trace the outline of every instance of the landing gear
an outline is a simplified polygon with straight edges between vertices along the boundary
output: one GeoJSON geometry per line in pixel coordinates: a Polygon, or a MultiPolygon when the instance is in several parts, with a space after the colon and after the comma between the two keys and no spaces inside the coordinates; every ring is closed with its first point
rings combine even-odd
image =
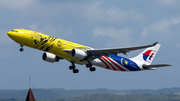
{"type": "Polygon", "coordinates": [[[24,51],[23,45],[20,44],[20,48],[21,46],[20,50],[19,48],[20,52],[24,51]]]}
{"type": "MultiPolygon", "coordinates": [[[[73,65],[69,66],[69,69],[73,71],[73,73],[79,73],[79,72],[78,68],[77,70],[74,63],[72,62],[70,63],[73,65]]],[[[87,66],[85,67],[90,68],[88,69],[92,72],[96,70],[96,68],[91,66],[93,65],[90,63],[85,65],[87,66]]]]}
{"type": "Polygon", "coordinates": [[[92,64],[88,63],[90,64],[86,64],[86,66],[87,68],[92,67],[92,64]]]}
{"type": "Polygon", "coordinates": [[[78,73],[80,71],[78,69],[74,69],[73,72],[74,73],[78,73]]]}
{"type": "Polygon", "coordinates": [[[22,48],[20,48],[21,53],[23,51],[25,50],[22,48]]]}
{"type": "Polygon", "coordinates": [[[93,65],[90,63],[85,65],[87,66],[85,67],[90,68],[88,69],[92,72],[96,70],[96,68],[91,66],[93,65]]]}
{"type": "Polygon", "coordinates": [[[69,66],[70,71],[71,70],[74,70],[75,68],[75,66],[69,66]]]}
{"type": "Polygon", "coordinates": [[[90,67],[90,70],[91,72],[96,70],[96,68],[94,67],[90,67]]]}
{"type": "Polygon", "coordinates": [[[78,73],[80,71],[77,69],[75,69],[75,64],[73,62],[71,67],[70,65],[69,68],[71,70],[73,70],[73,73],[78,73]]]}

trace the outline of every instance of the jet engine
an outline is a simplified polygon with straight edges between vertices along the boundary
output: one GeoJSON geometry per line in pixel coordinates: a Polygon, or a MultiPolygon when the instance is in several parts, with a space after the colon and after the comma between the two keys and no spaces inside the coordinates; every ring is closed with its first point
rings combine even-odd
{"type": "Polygon", "coordinates": [[[80,60],[86,59],[84,58],[88,56],[87,55],[85,51],[78,49],[74,49],[73,48],[72,53],[71,55],[76,58],[80,60]]]}
{"type": "Polygon", "coordinates": [[[53,63],[55,62],[59,62],[59,57],[51,53],[47,52],[46,52],[42,55],[42,59],[45,61],[53,63]]]}

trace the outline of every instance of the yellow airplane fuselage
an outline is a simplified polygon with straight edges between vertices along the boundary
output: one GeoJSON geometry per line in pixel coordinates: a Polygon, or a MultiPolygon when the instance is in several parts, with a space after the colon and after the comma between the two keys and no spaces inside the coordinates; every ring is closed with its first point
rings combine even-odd
{"type": "MultiPolygon", "coordinates": [[[[29,30],[21,29],[15,29],[9,32],[8,31],[8,36],[16,42],[20,44],[21,45],[27,46],[33,48],[44,51],[52,53],[60,57],[73,62],[80,64],[84,64],[82,61],[82,63],[78,61],[78,60],[74,58],[68,53],[63,51],[64,49],[68,50],[67,49],[71,50],[75,48],[76,49],[78,49],[87,50],[92,48],[86,46],[75,43],[61,39],[47,35],[37,32],[29,30]]],[[[87,63],[86,61],[83,62],[87,63]]]]}

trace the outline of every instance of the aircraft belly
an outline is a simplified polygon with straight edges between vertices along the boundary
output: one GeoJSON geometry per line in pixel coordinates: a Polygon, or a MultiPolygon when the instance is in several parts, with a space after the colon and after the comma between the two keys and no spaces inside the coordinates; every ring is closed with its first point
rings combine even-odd
{"type": "Polygon", "coordinates": [[[99,59],[97,58],[92,61],[92,65],[94,65],[104,68],[106,68],[106,65],[99,59]]]}

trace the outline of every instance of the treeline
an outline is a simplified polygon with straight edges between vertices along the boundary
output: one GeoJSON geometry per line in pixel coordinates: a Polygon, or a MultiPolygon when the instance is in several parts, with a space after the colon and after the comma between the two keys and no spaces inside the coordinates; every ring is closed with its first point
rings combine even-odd
{"type": "MultiPolygon", "coordinates": [[[[73,98],[69,99],[36,99],[36,101],[180,101],[180,95],[172,94],[167,94],[169,95],[163,94],[137,94],[127,95],[123,95],[107,94],[95,94],[93,95],[89,95],[78,97],[73,98]]],[[[13,99],[0,99],[0,101],[25,101],[25,99],[15,99],[11,98],[13,99]]]]}
{"type": "MultiPolygon", "coordinates": [[[[69,101],[71,100],[65,99],[36,99],[36,101],[69,101]]],[[[4,99],[0,98],[0,101],[25,101],[27,99],[17,99],[13,98],[9,99],[4,99]]]]}
{"type": "MultiPolygon", "coordinates": [[[[155,90],[146,89],[132,90],[116,90],[102,89],[98,89],[80,90],[66,90],[62,88],[58,88],[60,89],[32,89],[33,93],[35,97],[35,98],[40,99],[66,99],[75,98],[80,96],[91,95],[99,94],[100,95],[106,94],[119,95],[126,95],[143,94],[149,94],[156,95],[161,94],[168,95],[175,94],[180,94],[180,88],[167,88],[155,90]]],[[[0,90],[0,98],[9,99],[14,100],[10,98],[21,99],[27,98],[26,97],[28,92],[28,88],[27,90],[0,90]]],[[[2,101],[1,99],[0,101],[2,101]]]]}
{"type": "MultiPolygon", "coordinates": [[[[46,101],[46,99],[64,99],[62,100],[66,99],[75,98],[81,96],[96,95],[96,94],[103,95],[105,94],[120,95],[124,96],[123,95],[129,96],[128,95],[140,94],[144,94],[161,95],[175,95],[180,94],[180,88],[167,88],[155,90],[146,89],[132,90],[116,90],[102,89],[98,89],[80,90],[68,90],[61,88],[57,88],[59,89],[32,89],[34,95],[36,99],[45,99],[44,101],[46,101]]],[[[26,98],[28,92],[28,88],[27,90],[1,90],[0,88],[0,98],[4,98],[2,99],[0,99],[0,101],[7,100],[7,101],[9,100],[13,101],[18,99],[19,100],[26,98]],[[10,99],[13,98],[15,99],[10,99]]]]}
{"type": "Polygon", "coordinates": [[[124,95],[120,95],[104,94],[94,94],[96,95],[92,95],[81,97],[79,97],[75,99],[69,100],[67,101],[180,101],[180,95],[176,95],[170,94],[171,95],[157,94],[140,94],[124,95]]]}

